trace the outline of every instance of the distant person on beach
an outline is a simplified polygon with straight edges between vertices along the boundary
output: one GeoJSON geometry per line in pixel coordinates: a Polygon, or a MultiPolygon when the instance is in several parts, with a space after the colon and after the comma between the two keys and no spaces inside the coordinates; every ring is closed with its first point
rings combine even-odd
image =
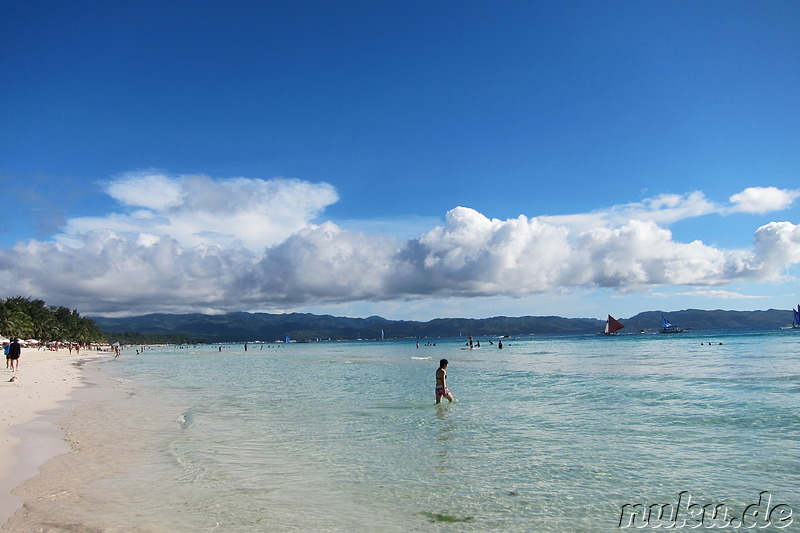
{"type": "Polygon", "coordinates": [[[18,338],[14,338],[12,343],[10,344],[8,353],[7,358],[7,366],[11,370],[16,372],[18,369],[19,360],[21,353],[21,348],[18,338]]]}
{"type": "Polygon", "coordinates": [[[443,397],[447,398],[451,404],[454,400],[453,396],[447,387],[446,382],[446,369],[448,365],[448,359],[440,359],[440,366],[436,371],[436,387],[435,385],[436,402],[438,405],[443,397]]]}

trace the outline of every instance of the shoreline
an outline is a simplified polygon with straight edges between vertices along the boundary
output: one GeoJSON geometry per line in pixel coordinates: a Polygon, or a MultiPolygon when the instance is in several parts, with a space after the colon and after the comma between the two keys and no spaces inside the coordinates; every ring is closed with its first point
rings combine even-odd
{"type": "Polygon", "coordinates": [[[82,378],[83,372],[78,363],[107,355],[99,352],[86,350],[77,355],[64,348],[56,350],[26,348],[22,350],[18,373],[3,369],[0,373],[0,465],[0,525],[3,529],[14,513],[22,507],[24,500],[14,494],[14,489],[26,480],[36,476],[41,466],[51,458],[70,451],[70,447],[64,439],[64,433],[58,422],[69,410],[73,401],[72,394],[84,385],[82,378]],[[11,376],[17,376],[17,381],[10,382],[11,376]]]}

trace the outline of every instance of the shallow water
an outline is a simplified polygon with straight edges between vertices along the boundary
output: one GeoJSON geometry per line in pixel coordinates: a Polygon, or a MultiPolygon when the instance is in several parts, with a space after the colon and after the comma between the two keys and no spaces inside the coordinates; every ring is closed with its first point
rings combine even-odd
{"type": "Polygon", "coordinates": [[[263,345],[241,345],[147,350],[138,355],[128,348],[121,360],[107,360],[89,370],[89,379],[101,384],[83,391],[87,396],[64,424],[80,452],[61,456],[46,466],[42,475],[20,488],[29,502],[8,525],[19,532],[46,522],[49,531],[419,531],[527,531],[566,532],[618,530],[624,504],[670,504],[684,491],[701,504],[724,504],[734,517],[759,500],[759,492],[769,491],[772,506],[783,504],[800,511],[800,332],[715,332],[668,335],[533,337],[506,339],[503,351],[483,338],[481,350],[465,351],[461,340],[436,340],[436,347],[405,341],[263,345]],[[448,383],[458,403],[433,405],[434,372],[440,358],[449,358],[448,383]],[[97,391],[116,389],[112,398],[97,391]]]}

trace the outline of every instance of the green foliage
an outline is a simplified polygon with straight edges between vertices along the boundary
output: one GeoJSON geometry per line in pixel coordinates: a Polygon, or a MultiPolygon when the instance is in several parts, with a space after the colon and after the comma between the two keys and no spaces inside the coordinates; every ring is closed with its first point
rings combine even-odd
{"type": "Polygon", "coordinates": [[[89,317],[81,317],[78,312],[65,307],[47,306],[44,301],[20,296],[15,296],[0,300],[0,333],[9,338],[18,337],[22,339],[34,338],[43,342],[57,341],[80,342],[101,342],[105,341],[103,331],[89,317]]]}

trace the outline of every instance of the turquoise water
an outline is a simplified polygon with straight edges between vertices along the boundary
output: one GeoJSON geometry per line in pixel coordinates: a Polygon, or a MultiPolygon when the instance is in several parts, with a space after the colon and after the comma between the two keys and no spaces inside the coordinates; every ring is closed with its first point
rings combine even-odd
{"type": "MultiPolygon", "coordinates": [[[[110,523],[135,520],[146,532],[173,529],[191,531],[618,531],[623,505],[676,502],[684,490],[699,504],[724,504],[735,516],[768,490],[773,502],[800,509],[800,332],[717,332],[662,335],[506,338],[503,351],[482,338],[482,350],[462,351],[463,340],[436,340],[437,346],[415,348],[414,340],[274,345],[237,345],[147,350],[137,356],[130,347],[120,360],[102,363],[103,373],[128,394],[116,405],[116,416],[140,420],[114,437],[119,442],[147,440],[146,453],[128,461],[136,464],[86,488],[96,500],[91,520],[110,523]],[[434,374],[440,358],[449,359],[448,384],[458,402],[434,406],[434,374]]],[[[799,517],[786,529],[769,527],[765,530],[797,530],[799,517]]]]}

